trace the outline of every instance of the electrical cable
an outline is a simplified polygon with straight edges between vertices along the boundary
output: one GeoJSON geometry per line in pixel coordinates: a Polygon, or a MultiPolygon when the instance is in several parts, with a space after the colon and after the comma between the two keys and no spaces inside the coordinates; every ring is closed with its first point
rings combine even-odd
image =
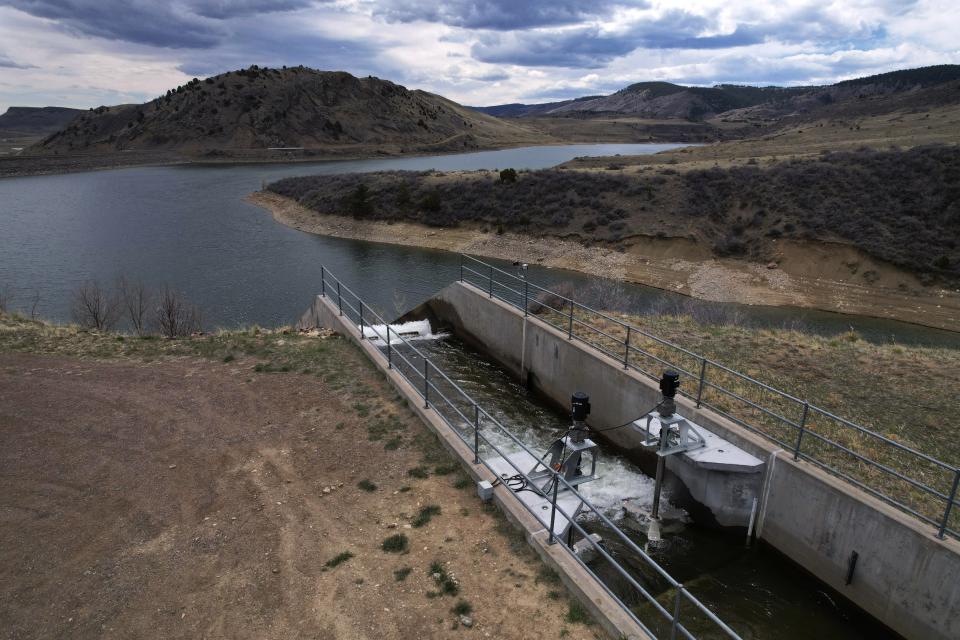
{"type": "Polygon", "coordinates": [[[623,424],[611,427],[601,429],[595,428],[587,424],[591,431],[596,433],[600,433],[614,430],[629,426],[638,420],[649,414],[660,407],[664,401],[660,401],[653,407],[639,416],[623,424]]]}

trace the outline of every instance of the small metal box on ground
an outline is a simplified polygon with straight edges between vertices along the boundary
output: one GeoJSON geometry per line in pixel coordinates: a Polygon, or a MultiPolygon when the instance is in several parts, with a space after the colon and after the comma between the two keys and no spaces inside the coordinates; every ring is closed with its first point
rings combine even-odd
{"type": "Polygon", "coordinates": [[[478,495],[480,499],[486,502],[492,499],[493,495],[493,485],[488,481],[484,480],[477,483],[477,489],[478,495]]]}

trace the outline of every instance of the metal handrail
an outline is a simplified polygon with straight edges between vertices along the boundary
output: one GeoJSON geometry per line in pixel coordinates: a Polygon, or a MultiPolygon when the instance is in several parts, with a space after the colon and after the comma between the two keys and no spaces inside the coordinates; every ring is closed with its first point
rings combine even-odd
{"type": "MultiPolygon", "coordinates": [[[[408,367],[396,366],[389,351],[386,356],[378,349],[379,355],[408,382],[462,442],[473,450],[475,464],[481,464],[496,476],[495,471],[481,454],[480,442],[507,461],[528,484],[533,482],[524,470],[518,467],[488,436],[480,426],[481,416],[520,449],[539,460],[538,455],[474,399],[423,353],[395,330],[354,292],[326,269],[321,268],[321,296],[328,297],[328,280],[336,285],[336,305],[339,313],[352,321],[356,316],[362,338],[364,323],[384,326],[388,344],[393,345],[393,351],[408,367]],[[436,404],[436,397],[441,399],[456,413],[468,431],[472,426],[472,443],[436,404]],[[461,400],[474,409],[475,419],[471,420],[444,391],[438,381],[447,384],[461,400]],[[423,361],[422,368],[397,349],[395,345],[403,345],[423,361]]],[[[562,485],[582,502],[585,508],[615,535],[631,552],[635,554],[676,592],[673,612],[669,611],[614,558],[600,545],[595,542],[571,514],[567,514],[557,502],[555,491],[551,503],[553,512],[561,515],[597,549],[598,554],[660,614],[670,626],[669,636],[673,639],[678,631],[684,638],[696,639],[680,621],[680,604],[686,601],[731,639],[740,640],[740,636],[676,580],[560,474],[555,469],[545,466],[557,487],[562,485]]],[[[600,585],[639,626],[650,635],[655,635],[629,606],[606,585],[602,579],[567,546],[563,545],[572,558],[595,578],[600,585]]],[[[532,509],[521,500],[516,500],[534,516],[532,509]]],[[[504,484],[515,498],[515,490],[504,484]]]]}
{"type": "Polygon", "coordinates": [[[479,278],[489,296],[521,309],[526,314],[531,303],[536,303],[565,318],[562,326],[543,316],[542,321],[567,334],[569,340],[579,340],[629,368],[655,379],[659,376],[630,360],[631,353],[675,369],[699,381],[696,394],[681,389],[681,394],[695,401],[697,406],[706,406],[754,432],[788,449],[796,460],[809,460],[821,468],[868,491],[871,495],[936,527],[936,536],[941,539],[947,534],[960,539],[960,532],[950,527],[951,510],[957,505],[960,488],[960,467],[949,464],[839,416],[745,374],[586,305],[466,254],[461,254],[460,281],[471,284],[479,278]],[[810,424],[818,418],[830,420],[856,433],[876,439],[891,449],[914,457],[952,475],[945,477],[951,488],[947,491],[942,491],[855,450],[814,431],[810,424]],[[861,480],[855,480],[846,472],[802,449],[807,434],[836,451],[852,457],[945,504],[939,520],[917,510],[876,487],[871,487],[861,480]],[[776,424],[794,431],[796,439],[791,445],[745,417],[723,409],[704,398],[704,392],[712,390],[765,415],[776,424]],[[792,420],[782,412],[753,400],[725,387],[720,380],[710,380],[709,373],[716,379],[716,373],[732,376],[750,388],[774,395],[776,399],[796,409],[801,416],[800,420],[792,420]],[[683,356],[694,359],[700,366],[699,375],[662,356],[650,352],[630,343],[630,336],[642,337],[683,356]],[[591,323],[591,319],[582,317],[584,313],[617,326],[626,332],[626,341],[591,323]],[[574,329],[581,327],[601,336],[614,345],[618,353],[577,333],[574,329]],[[561,309],[529,297],[530,289],[561,301],[561,309]],[[496,285],[517,294],[517,300],[496,294],[496,285]],[[523,294],[521,299],[518,284],[512,288],[494,278],[497,274],[510,283],[522,283],[523,294]],[[473,269],[470,264],[481,266],[483,270],[473,269]],[[575,310],[583,312],[576,318],[575,310]]]}

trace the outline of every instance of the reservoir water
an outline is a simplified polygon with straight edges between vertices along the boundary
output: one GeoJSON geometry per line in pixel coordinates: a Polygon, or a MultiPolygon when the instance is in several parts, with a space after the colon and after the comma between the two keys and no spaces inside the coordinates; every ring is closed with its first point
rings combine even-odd
{"type": "MultiPolygon", "coordinates": [[[[454,155],[290,164],[142,167],[59,175],[0,179],[0,289],[8,289],[14,309],[29,311],[35,304],[39,317],[69,322],[71,294],[85,281],[93,278],[109,285],[120,275],[157,287],[167,284],[180,291],[201,309],[206,329],[256,324],[271,326],[293,323],[318,290],[322,263],[356,287],[363,297],[390,316],[411,308],[457,277],[459,256],[447,252],[309,235],[276,223],[268,213],[242,199],[268,182],[294,175],[390,170],[453,170],[550,167],[577,156],[653,153],[680,145],[646,144],[642,145],[575,145],[525,148],[454,155]]],[[[799,321],[813,332],[836,333],[854,328],[870,340],[960,346],[960,335],[904,323],[791,308],[757,307],[695,303],[737,309],[740,315],[753,323],[779,325],[799,321]]],[[[623,290],[638,307],[660,299],[679,300],[682,296],[639,285],[627,285],[623,290]]],[[[580,274],[532,267],[530,276],[543,284],[566,279],[581,284],[590,279],[580,274]]]]}

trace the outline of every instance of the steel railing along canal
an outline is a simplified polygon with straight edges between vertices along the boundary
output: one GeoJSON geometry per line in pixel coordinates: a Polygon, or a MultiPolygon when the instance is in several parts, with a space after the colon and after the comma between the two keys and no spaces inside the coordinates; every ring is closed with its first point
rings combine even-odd
{"type": "MultiPolygon", "coordinates": [[[[460,281],[473,285],[487,295],[530,313],[531,307],[538,312],[538,318],[567,335],[568,340],[578,340],[598,350],[622,364],[653,379],[659,379],[662,367],[674,369],[696,382],[695,391],[681,390],[682,395],[783,447],[797,460],[805,460],[851,483],[875,497],[936,527],[936,536],[942,539],[946,533],[960,539],[960,529],[950,518],[958,519],[958,492],[960,469],[737,371],[563,295],[470,256],[461,254],[460,281]]],[[[946,421],[957,417],[945,416],[946,421]]]]}
{"type": "MultiPolygon", "coordinates": [[[[714,637],[718,631],[725,637],[740,640],[740,636],[666,571],[560,474],[545,466],[555,480],[551,499],[551,522],[559,514],[570,522],[573,529],[589,541],[603,563],[631,589],[630,593],[617,595],[591,566],[581,560],[568,545],[561,544],[575,561],[595,578],[602,587],[642,629],[653,637],[695,640],[692,625],[714,637]],[[567,514],[557,502],[557,494],[560,484],[583,502],[584,510],[581,514],[601,522],[606,532],[638,558],[659,588],[644,585],[601,545],[594,541],[573,514],[567,514]]],[[[504,450],[506,446],[516,447],[539,460],[542,454],[533,451],[487,410],[480,405],[408,340],[397,332],[354,292],[326,269],[321,268],[321,296],[332,298],[339,315],[346,317],[359,328],[362,337],[368,329],[384,342],[384,349],[379,351],[390,369],[396,370],[423,399],[424,407],[433,410],[473,452],[473,464],[481,464],[497,476],[487,459],[502,456],[528,485],[535,486],[527,471],[517,467],[504,450]]],[[[518,502],[539,520],[530,507],[515,495],[516,490],[504,483],[518,502]]],[[[549,543],[557,543],[551,529],[549,543]]]]}

